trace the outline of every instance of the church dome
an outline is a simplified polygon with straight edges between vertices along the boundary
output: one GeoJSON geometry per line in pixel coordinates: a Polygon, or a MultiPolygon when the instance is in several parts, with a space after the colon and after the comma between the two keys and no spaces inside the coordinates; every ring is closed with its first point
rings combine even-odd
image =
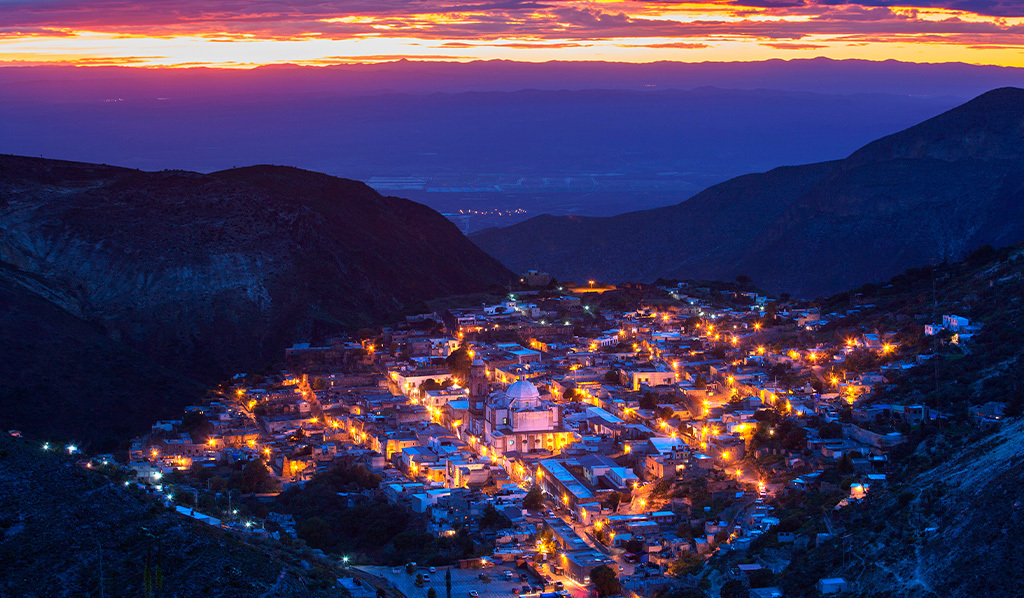
{"type": "Polygon", "coordinates": [[[536,386],[527,380],[519,380],[508,387],[505,393],[510,402],[510,408],[516,409],[531,408],[536,407],[540,402],[540,393],[536,386]]]}
{"type": "Polygon", "coordinates": [[[527,380],[519,380],[508,387],[505,394],[511,399],[540,399],[540,393],[536,386],[527,380]]]}

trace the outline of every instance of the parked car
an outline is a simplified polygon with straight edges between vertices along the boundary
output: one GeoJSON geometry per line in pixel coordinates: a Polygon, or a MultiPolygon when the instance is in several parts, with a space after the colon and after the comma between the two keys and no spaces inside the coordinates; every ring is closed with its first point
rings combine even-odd
{"type": "Polygon", "coordinates": [[[429,566],[429,572],[432,573],[436,573],[436,567],[431,566],[430,568],[429,566]]]}
{"type": "Polygon", "coordinates": [[[556,591],[560,591],[564,589],[564,585],[562,581],[556,581],[554,584],[554,588],[556,591]]]}
{"type": "Polygon", "coordinates": [[[422,577],[423,581],[427,583],[431,582],[430,581],[430,575],[428,574],[424,574],[422,577]]]}
{"type": "Polygon", "coordinates": [[[470,590],[468,594],[470,598],[478,598],[479,594],[477,590],[470,590]]]}
{"type": "Polygon", "coordinates": [[[514,575],[512,571],[506,570],[504,573],[504,577],[509,580],[513,580],[514,575]]]}

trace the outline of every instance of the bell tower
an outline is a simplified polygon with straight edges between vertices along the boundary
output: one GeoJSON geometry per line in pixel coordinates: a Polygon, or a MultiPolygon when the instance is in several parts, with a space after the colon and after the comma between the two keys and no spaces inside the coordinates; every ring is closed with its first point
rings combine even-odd
{"type": "Polygon", "coordinates": [[[485,411],[485,403],[489,393],[489,384],[486,372],[486,367],[481,359],[477,358],[471,364],[470,374],[468,386],[469,394],[469,406],[470,426],[471,430],[482,429],[483,418],[485,411]]]}

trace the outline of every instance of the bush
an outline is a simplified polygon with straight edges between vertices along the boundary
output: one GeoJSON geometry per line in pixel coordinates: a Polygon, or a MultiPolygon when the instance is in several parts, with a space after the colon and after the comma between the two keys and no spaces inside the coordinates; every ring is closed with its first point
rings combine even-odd
{"type": "Polygon", "coordinates": [[[682,553],[679,558],[672,562],[669,567],[667,573],[671,575],[679,577],[696,573],[703,567],[704,561],[700,556],[690,553],[682,553]]]}
{"type": "Polygon", "coordinates": [[[620,593],[620,585],[615,571],[607,565],[601,565],[591,570],[590,574],[590,578],[595,588],[598,597],[602,598],[620,593]]]}
{"type": "Polygon", "coordinates": [[[329,547],[332,541],[330,528],[326,521],[318,517],[311,517],[302,521],[297,527],[297,535],[303,540],[312,548],[323,549],[329,547]]]}
{"type": "Polygon", "coordinates": [[[535,485],[530,490],[524,498],[522,502],[523,508],[533,511],[540,510],[543,506],[543,500],[544,502],[543,494],[539,487],[535,485]]]}

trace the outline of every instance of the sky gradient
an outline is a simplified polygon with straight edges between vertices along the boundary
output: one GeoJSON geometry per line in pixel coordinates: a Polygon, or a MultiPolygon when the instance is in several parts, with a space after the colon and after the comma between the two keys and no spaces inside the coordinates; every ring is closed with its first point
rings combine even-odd
{"type": "Polygon", "coordinates": [[[305,2],[294,0],[151,0],[143,3],[120,0],[0,0],[0,64],[68,63],[82,65],[249,67],[277,63],[313,65],[389,61],[401,58],[439,60],[507,59],[520,61],[595,60],[632,62],[673,61],[736,61],[825,56],[833,58],[892,59],[914,62],[961,62],[1024,67],[1024,0],[928,0],[911,2],[819,0],[712,0],[698,3],[673,1],[459,0],[366,0],[305,2]]]}

